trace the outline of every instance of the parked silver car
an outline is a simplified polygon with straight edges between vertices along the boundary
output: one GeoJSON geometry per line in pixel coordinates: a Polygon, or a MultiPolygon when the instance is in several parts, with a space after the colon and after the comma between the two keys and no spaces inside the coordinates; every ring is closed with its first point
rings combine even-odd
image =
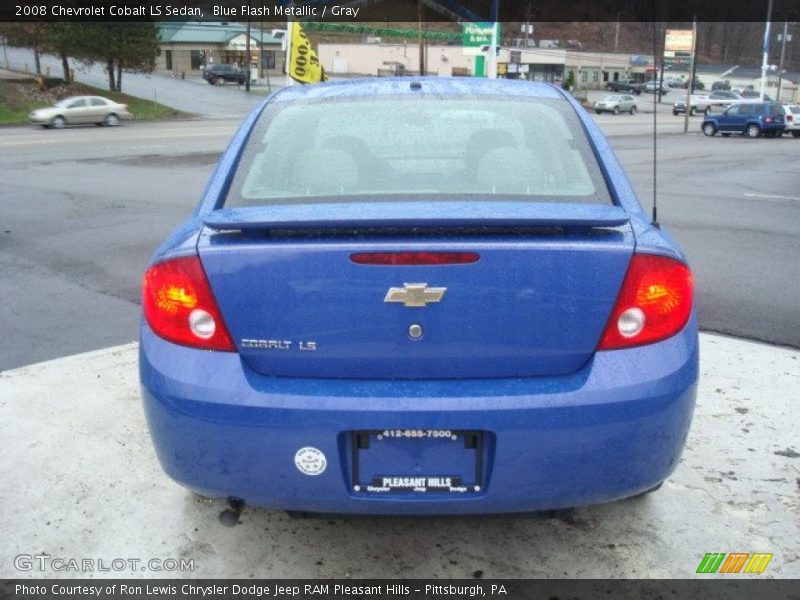
{"type": "MultiPolygon", "coordinates": [[[[710,114],[711,106],[711,101],[708,95],[691,95],[690,100],[690,115],[693,116],[699,113],[706,115],[710,114]]],[[[675,115],[685,113],[686,107],[685,97],[676,101],[673,105],[672,114],[675,115]]]]}
{"type": "Polygon", "coordinates": [[[121,119],[130,118],[127,106],[99,96],[76,96],[66,98],[58,102],[52,107],[32,111],[29,116],[32,123],[45,127],[62,128],[67,125],[93,123],[100,125],[116,126],[120,123],[121,119]]]}
{"type": "Polygon", "coordinates": [[[610,112],[616,115],[622,112],[626,112],[632,115],[637,112],[637,101],[634,96],[625,94],[615,94],[606,96],[600,100],[596,101],[593,106],[596,113],[610,112]]]}
{"type": "Polygon", "coordinates": [[[644,91],[650,93],[658,93],[659,88],[661,90],[661,94],[664,95],[668,93],[671,89],[666,82],[659,84],[659,81],[652,80],[645,83],[644,87],[644,91]]]}

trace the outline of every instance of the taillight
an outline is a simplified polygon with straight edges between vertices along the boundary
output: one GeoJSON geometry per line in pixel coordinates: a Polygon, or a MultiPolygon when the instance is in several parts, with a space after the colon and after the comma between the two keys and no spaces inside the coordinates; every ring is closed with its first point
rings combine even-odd
{"type": "Polygon", "coordinates": [[[479,254],[471,252],[368,252],[364,253],[355,253],[351,255],[351,259],[354,263],[368,265],[398,266],[411,265],[435,265],[468,264],[476,262],[480,259],[479,254]]]}
{"type": "Polygon", "coordinates": [[[143,282],[143,308],[145,317],[153,332],[167,340],[179,344],[201,349],[231,351],[235,349],[211,290],[199,257],[194,256],[174,259],[155,264],[146,272],[143,282]]]}
{"type": "Polygon", "coordinates": [[[692,309],[693,295],[692,273],[686,264],[673,259],[648,254],[634,254],[632,258],[615,305],[597,349],[606,350],[641,345],[662,340],[678,333],[687,323],[692,309]]]}
{"type": "Polygon", "coordinates": [[[793,115],[786,115],[785,119],[786,119],[787,122],[792,122],[793,120],[793,115]]]}

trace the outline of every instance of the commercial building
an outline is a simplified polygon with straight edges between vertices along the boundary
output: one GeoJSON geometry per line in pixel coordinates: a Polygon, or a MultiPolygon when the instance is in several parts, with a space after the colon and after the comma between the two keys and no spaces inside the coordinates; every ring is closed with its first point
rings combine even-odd
{"type": "MultiPolygon", "coordinates": [[[[696,71],[696,77],[704,86],[706,91],[710,90],[713,84],[719,81],[727,83],[731,90],[743,90],[749,88],[759,92],[761,83],[761,69],[754,67],[743,67],[735,65],[698,65],[696,71]]],[[[780,100],[786,102],[800,102],[800,72],[785,71],[780,78],[781,88],[780,100]]],[[[777,71],[771,70],[767,73],[765,93],[776,100],[779,77],[777,71]]],[[[672,76],[676,76],[684,80],[688,78],[688,69],[684,67],[677,67],[665,72],[672,76]]]]}
{"type": "MultiPolygon", "coordinates": [[[[584,88],[602,88],[607,82],[637,76],[642,78],[652,62],[651,56],[610,53],[586,52],[578,50],[553,48],[525,48],[501,47],[498,53],[498,77],[561,83],[569,71],[573,71],[577,85],[584,88]]],[[[418,74],[420,58],[419,46],[415,42],[385,43],[376,40],[375,43],[319,43],[319,57],[326,71],[335,76],[369,76],[418,74]]],[[[486,54],[479,49],[466,48],[459,45],[443,45],[427,44],[424,49],[426,74],[442,76],[482,76],[485,72],[486,54]]]]}
{"type": "MultiPolygon", "coordinates": [[[[201,75],[204,67],[211,64],[230,63],[243,67],[247,64],[246,49],[247,44],[246,27],[244,23],[231,23],[191,21],[187,22],[164,22],[159,24],[159,44],[161,51],[156,63],[155,71],[163,73],[170,73],[176,77],[195,76],[201,75]]],[[[250,36],[250,67],[260,70],[259,65],[270,74],[282,73],[284,68],[284,56],[281,37],[271,35],[271,31],[262,30],[256,27],[251,27],[250,36]]]]}

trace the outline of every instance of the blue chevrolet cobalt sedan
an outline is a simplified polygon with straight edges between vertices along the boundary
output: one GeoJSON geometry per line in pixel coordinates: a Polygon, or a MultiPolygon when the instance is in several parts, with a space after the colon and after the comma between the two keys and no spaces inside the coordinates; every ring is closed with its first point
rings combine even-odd
{"type": "Polygon", "coordinates": [[[389,514],[455,514],[536,511],[611,501],[653,490],[675,469],[691,423],[698,375],[698,340],[690,270],[677,244],[648,219],[611,148],[589,116],[570,96],[551,85],[512,81],[407,78],[341,82],[284,89],[270,97],[246,119],[223,155],[196,210],[158,250],[144,278],[139,371],[146,415],[160,463],[173,479],[200,494],[293,511],[389,514]]]}

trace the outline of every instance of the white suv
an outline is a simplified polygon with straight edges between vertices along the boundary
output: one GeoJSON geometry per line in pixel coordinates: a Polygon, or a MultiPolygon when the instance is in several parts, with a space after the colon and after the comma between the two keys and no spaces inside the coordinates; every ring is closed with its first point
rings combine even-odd
{"type": "Polygon", "coordinates": [[[785,126],[784,133],[789,133],[796,138],[800,138],[800,105],[796,104],[784,104],[783,107],[785,114],[785,126]]]}

